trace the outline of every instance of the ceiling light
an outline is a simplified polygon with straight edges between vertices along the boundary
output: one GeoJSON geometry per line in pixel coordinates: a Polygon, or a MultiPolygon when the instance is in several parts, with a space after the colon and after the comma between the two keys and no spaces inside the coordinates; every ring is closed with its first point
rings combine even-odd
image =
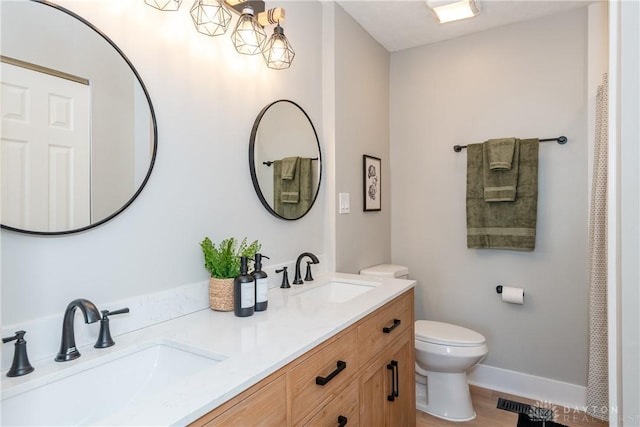
{"type": "Polygon", "coordinates": [[[427,0],[427,4],[433,11],[439,23],[445,23],[449,22],[473,17],[479,14],[480,10],[480,5],[479,0],[427,0]]]}

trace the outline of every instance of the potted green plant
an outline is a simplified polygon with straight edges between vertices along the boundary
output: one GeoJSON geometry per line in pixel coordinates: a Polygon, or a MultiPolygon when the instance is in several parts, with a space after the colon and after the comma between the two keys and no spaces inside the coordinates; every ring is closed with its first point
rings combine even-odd
{"type": "Polygon", "coordinates": [[[209,293],[211,309],[219,311],[233,311],[233,279],[240,274],[240,267],[241,257],[245,256],[252,260],[261,247],[261,244],[256,240],[249,244],[246,237],[240,242],[233,237],[222,240],[219,245],[214,244],[207,236],[200,244],[204,257],[204,266],[210,274],[209,293]]]}

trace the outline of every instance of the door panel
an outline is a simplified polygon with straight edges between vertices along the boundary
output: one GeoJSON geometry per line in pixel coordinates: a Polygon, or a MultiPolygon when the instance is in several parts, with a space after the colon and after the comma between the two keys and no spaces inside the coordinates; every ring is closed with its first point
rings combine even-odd
{"type": "Polygon", "coordinates": [[[52,231],[63,230],[85,225],[90,222],[90,145],[89,86],[61,78],[2,62],[2,106],[0,111],[2,118],[2,212],[3,222],[20,228],[52,231]]]}

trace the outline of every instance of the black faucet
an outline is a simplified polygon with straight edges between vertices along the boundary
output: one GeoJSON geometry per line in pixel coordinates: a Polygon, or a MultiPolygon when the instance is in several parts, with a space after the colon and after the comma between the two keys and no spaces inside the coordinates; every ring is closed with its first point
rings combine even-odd
{"type": "Polygon", "coordinates": [[[9,370],[6,375],[9,377],[13,377],[25,375],[35,370],[30,363],[27,355],[26,342],[23,338],[27,331],[21,330],[20,331],[16,331],[13,337],[2,338],[3,343],[7,343],[16,340],[13,362],[9,370]]]}
{"type": "Polygon", "coordinates": [[[311,281],[314,279],[311,276],[310,268],[310,264],[318,264],[320,262],[318,258],[313,254],[308,252],[303,252],[297,259],[295,267],[295,275],[294,279],[293,284],[302,284],[304,283],[301,276],[300,266],[301,260],[305,257],[309,257],[312,261],[307,267],[307,275],[306,280],[311,281]]]}
{"type": "Polygon", "coordinates": [[[60,362],[73,360],[80,357],[80,353],[77,349],[75,344],[74,327],[74,317],[76,308],[80,308],[85,318],[85,323],[93,323],[101,320],[101,314],[93,303],[85,299],[76,299],[69,303],[65,311],[63,322],[61,343],[60,350],[54,360],[60,362]]]}

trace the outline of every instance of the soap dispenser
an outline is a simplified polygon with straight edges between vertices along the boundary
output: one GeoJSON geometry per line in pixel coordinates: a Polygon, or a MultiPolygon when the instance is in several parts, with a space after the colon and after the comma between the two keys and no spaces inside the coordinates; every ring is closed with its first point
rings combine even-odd
{"type": "Polygon", "coordinates": [[[241,264],[240,273],[234,280],[234,312],[237,317],[245,317],[253,315],[255,304],[255,285],[254,278],[250,275],[248,275],[248,260],[246,256],[241,256],[241,264]]]}
{"type": "Polygon", "coordinates": [[[268,287],[268,283],[267,274],[262,269],[262,258],[270,258],[259,253],[256,253],[254,263],[255,267],[253,272],[251,274],[255,281],[255,311],[263,311],[267,309],[268,303],[267,297],[268,287]]]}

